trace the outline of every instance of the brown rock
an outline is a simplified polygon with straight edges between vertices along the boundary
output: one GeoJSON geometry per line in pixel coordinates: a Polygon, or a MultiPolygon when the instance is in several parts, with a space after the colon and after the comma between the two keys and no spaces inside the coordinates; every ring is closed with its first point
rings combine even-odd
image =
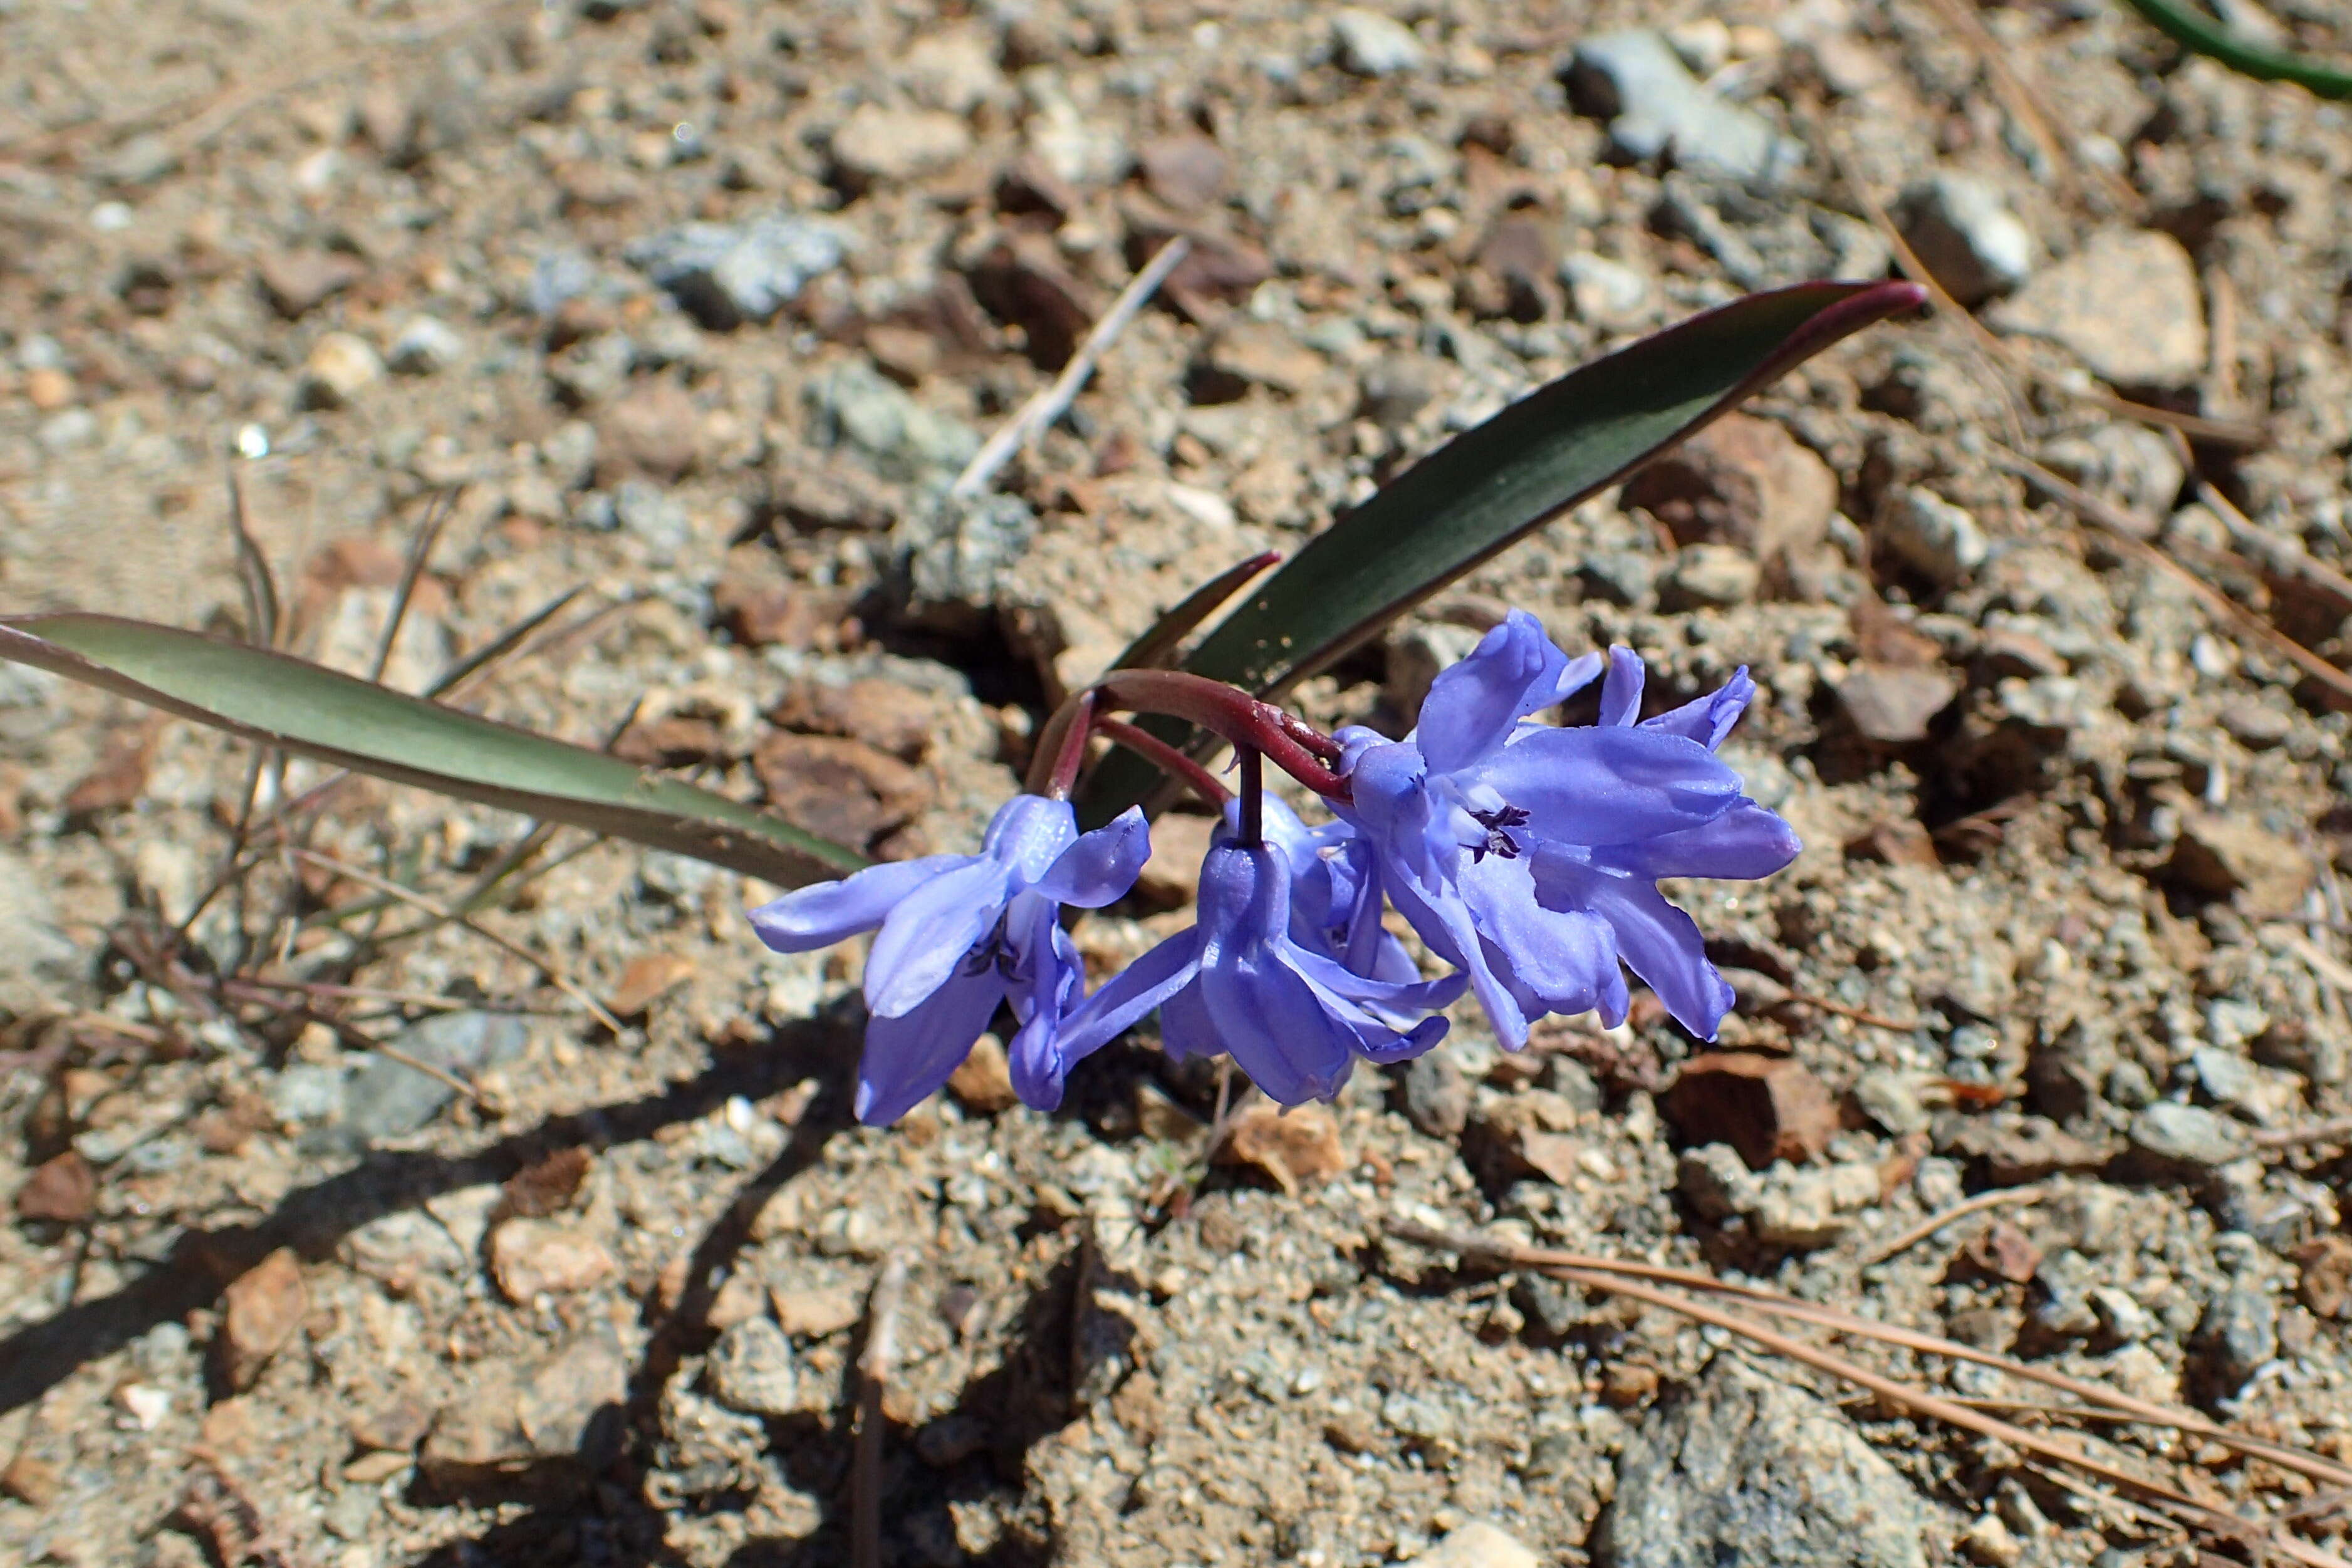
{"type": "Polygon", "coordinates": [[[596,1240],[575,1228],[542,1220],[519,1218],[505,1221],[492,1232],[489,1242],[490,1270],[502,1293],[513,1303],[525,1306],[542,1294],[568,1294],[594,1287],[612,1275],[615,1265],[610,1253],[596,1240]]]}
{"type": "Polygon", "coordinates": [[[557,1150],[531,1163],[502,1184],[503,1203],[507,1214],[527,1218],[543,1218],[572,1206],[593,1164],[593,1155],[586,1146],[576,1145],[557,1150]]]}
{"type": "Polygon", "coordinates": [[[2013,1221],[2000,1219],[1964,1247],[1955,1264],[1985,1279],[1996,1279],[2022,1285],[2033,1278],[2042,1259],[2042,1251],[2013,1221]]]}
{"type": "Polygon", "coordinates": [[[129,730],[118,731],[109,737],[100,758],[90,772],[73,786],[62,802],[68,818],[81,820],[104,812],[121,810],[135,804],[145,792],[158,730],[156,726],[144,722],[129,730]]]}
{"type": "Polygon", "coordinates": [[[768,1289],[757,1277],[749,1272],[738,1271],[729,1277],[714,1294],[704,1320],[710,1329],[723,1330],[761,1315],[767,1311],[768,1289]]]}
{"type": "Polygon", "coordinates": [[[1557,298],[1556,275],[1559,261],[1549,225],[1522,214],[1507,214],[1496,219],[1482,239],[1465,279],[1471,308],[1481,316],[1504,316],[1521,322],[1541,321],[1551,312],[1557,298]]]}
{"type": "Polygon", "coordinates": [[[949,1078],[947,1088],[964,1107],[980,1114],[994,1115],[1020,1103],[1012,1080],[1005,1048],[993,1033],[982,1033],[964,1060],[949,1078]]]}
{"type": "Polygon", "coordinates": [[[1326,363],[1321,354],[1301,343],[1277,324],[1241,317],[1229,322],[1217,332],[1191,371],[1187,387],[1195,403],[1221,403],[1239,400],[1253,384],[1296,395],[1312,386],[1322,375],[1326,363]]]}
{"type": "Polygon", "coordinates": [[[929,748],[940,720],[933,698],[901,684],[870,676],[843,685],[806,680],[789,689],[768,716],[780,727],[802,733],[855,739],[910,763],[919,760],[929,748]]]}
{"type": "Polygon", "coordinates": [[[1776,1160],[1809,1160],[1820,1156],[1840,1124],[1835,1101],[1826,1086],[1796,1059],[1735,1052],[1707,1052],[1689,1060],[1664,1098],[1663,1109],[1687,1144],[1724,1143],[1735,1148],[1752,1169],[1761,1170],[1776,1160]]]}
{"type": "Polygon", "coordinates": [[[2294,1255],[2301,1270],[2297,1287],[2299,1299],[2308,1310],[2321,1318],[2343,1318],[2352,1304],[2352,1239],[2339,1234],[2329,1234],[2302,1246],[2294,1255]]]}
{"type": "Polygon", "coordinates": [[[2254,918],[2280,918],[2298,914],[2317,873],[2312,857],[2294,844],[2242,816],[2184,810],[2180,832],[2164,869],[2165,880],[2198,896],[2217,899],[2233,896],[2242,912],[2254,918]]]}
{"type": "Polygon", "coordinates": [[[63,1474],[58,1466],[21,1449],[5,1469],[0,1471],[0,1492],[35,1509],[46,1509],[62,1491],[63,1474]]]}
{"type": "Polygon", "coordinates": [[[773,809],[794,825],[839,843],[861,849],[902,825],[929,803],[930,790],[923,776],[895,758],[860,740],[780,733],[761,743],[751,760],[773,809]]]}
{"type": "Polygon", "coordinates": [[[1163,908],[1178,908],[1191,903],[1197,894],[1199,874],[1216,825],[1209,817],[1171,812],[1152,821],[1150,828],[1150,855],[1138,879],[1135,891],[1148,902],[1163,908]]]}
{"type": "Polygon", "coordinates": [[[78,396],[76,383],[70,373],[53,366],[43,366],[27,372],[23,383],[26,399],[36,411],[43,413],[56,412],[70,405],[78,396]]]}
{"type": "Polygon", "coordinates": [[[1058,370],[1066,364],[1090,327],[1096,313],[1089,291],[1066,269],[1053,243],[1044,235],[1023,232],[999,240],[986,249],[966,274],[972,294],[992,317],[1023,329],[1029,359],[1043,369],[1058,370]]]}
{"type": "Polygon", "coordinates": [[[902,386],[915,388],[939,369],[941,358],[939,341],[932,334],[914,327],[883,321],[867,328],[864,335],[865,349],[881,371],[902,386]]]}
{"type": "Polygon", "coordinates": [[[1228,160],[1216,143],[1204,136],[1191,134],[1157,139],[1142,147],[1137,160],[1148,190],[1160,201],[1179,211],[1191,211],[1210,205],[1223,193],[1229,171],[1228,160]]]}
{"type": "Polygon", "coordinates": [[[688,767],[723,757],[727,749],[719,725],[709,718],[692,715],[673,715],[632,723],[612,747],[613,755],[640,768],[671,768],[688,767]]]}
{"type": "Polygon", "coordinates": [[[1848,860],[1933,868],[1942,864],[1928,830],[1914,818],[1885,819],[1845,842],[1843,852],[1848,860]]]}
{"type": "Polygon", "coordinates": [[[34,1168],[19,1189],[15,1202],[18,1218],[30,1222],[77,1224],[89,1218],[94,1211],[99,1184],[97,1174],[87,1159],[78,1152],[69,1148],[34,1168]]]}
{"type": "Polygon", "coordinates": [[[1995,329],[2051,339],[2073,351],[2095,374],[2124,387],[2177,387],[2193,381],[2206,367],[2209,345],[2195,262],[2178,240],[2158,231],[2111,228],[2094,234],[2076,254],[2037,274],[2013,297],[1992,308],[1985,318],[1995,329]]]}
{"type": "Polygon", "coordinates": [[[1839,704],[1847,719],[1864,739],[1882,745],[1907,745],[1926,738],[1929,723],[1958,695],[1963,685],[1959,676],[1945,669],[1857,663],[1835,688],[1839,704]]]}
{"type": "Polygon", "coordinates": [[[844,606],[838,595],[782,584],[745,580],[731,575],[722,578],[712,592],[718,622],[740,645],[755,648],[777,644],[792,648],[831,648],[838,643],[844,606]]]}
{"type": "Polygon", "coordinates": [[[614,401],[597,422],[599,476],[609,479],[640,475],[658,480],[674,481],[692,469],[697,463],[700,414],[685,390],[667,380],[651,380],[639,384],[614,401]]]}
{"type": "Polygon", "coordinates": [[[693,961],[677,953],[644,954],[630,961],[607,999],[611,1009],[620,1019],[642,1015],[654,1001],[683,983],[695,972],[693,961]]]}
{"type": "Polygon", "coordinates": [[[404,1393],[384,1405],[352,1417],[346,1427],[356,1446],[366,1450],[404,1452],[414,1448],[432,1425],[432,1412],[412,1396],[404,1393]]]}
{"type": "Polygon", "coordinates": [[[298,1260],[290,1249],[281,1248],[228,1285],[224,1294],[224,1312],[215,1351],[223,1379],[230,1389],[240,1392],[251,1386],[270,1360],[293,1341],[310,1304],[298,1260]]]}
{"type": "Polygon", "coordinates": [[[1038,215],[1048,218],[1056,225],[1066,221],[1080,203],[1076,191],[1034,152],[1024,153],[1000,174],[992,193],[999,212],[1014,216],[1038,215]]]}
{"type": "Polygon", "coordinates": [[[971,149],[971,134],[961,117],[940,110],[896,109],[870,102],[856,108],[834,132],[829,147],[837,173],[853,191],[919,178],[953,165],[971,149]]]}
{"type": "Polygon", "coordinates": [[[299,318],[327,299],[354,286],[364,275],[364,267],[357,258],[344,253],[316,250],[279,252],[261,261],[256,277],[265,296],[278,313],[289,320],[299,318]]]}
{"type": "Polygon", "coordinates": [[[425,1495],[436,1498],[469,1497],[503,1486],[527,1486],[556,1492],[575,1489],[608,1459],[619,1424],[598,1419],[604,1411],[617,1412],[627,1397],[628,1366],[613,1348],[594,1339],[582,1339],[522,1377],[491,1364],[488,1375],[441,1408],[418,1459],[418,1475],[425,1495]]]}
{"type": "Polygon", "coordinates": [[[1727,415],[1636,474],[1622,488],[1621,504],[1647,510],[1667,527],[1679,545],[1709,542],[1735,544],[1773,569],[1823,544],[1838,503],[1838,480],[1828,465],[1774,421],[1735,413],[1727,415]]]}
{"type": "Polygon", "coordinates": [[[2105,1165],[2108,1151],[2063,1131],[2045,1117],[2025,1116],[2014,1119],[1974,1120],[1965,1123],[1941,1152],[1974,1164],[1978,1174],[1992,1186],[2011,1186],[2039,1181],[2058,1173],[2095,1171],[2105,1165]]]}
{"type": "Polygon", "coordinates": [[[1251,1166],[1264,1172],[1287,1193],[1295,1195],[1302,1183],[1320,1184],[1345,1171],[1349,1163],[1332,1112],[1318,1103],[1286,1110],[1260,1101],[1235,1115],[1216,1156],[1221,1163],[1251,1166]]]}
{"type": "Polygon", "coordinates": [[[807,1339],[821,1339],[853,1326],[863,1315],[862,1301],[857,1292],[843,1288],[787,1289],[780,1286],[771,1290],[771,1302],[774,1316],[787,1333],[807,1339]]]}
{"type": "Polygon", "coordinates": [[[1465,1161],[1486,1180],[1497,1186],[1533,1176],[1564,1186],[1570,1180],[1580,1145],[1570,1134],[1579,1121],[1575,1105],[1560,1094],[1530,1088],[1476,1106],[1463,1131],[1462,1146],[1465,1161]]]}

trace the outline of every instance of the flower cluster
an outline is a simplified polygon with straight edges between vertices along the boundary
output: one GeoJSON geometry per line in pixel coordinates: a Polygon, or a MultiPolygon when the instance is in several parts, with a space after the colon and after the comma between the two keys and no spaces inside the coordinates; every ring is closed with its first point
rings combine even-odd
{"type": "Polygon", "coordinates": [[[1176,1058],[1228,1052],[1259,1087],[1285,1105],[1333,1096],[1358,1061],[1401,1061],[1429,1049],[1447,1029],[1438,1011],[1470,988],[1507,1050],[1523,1046],[1533,1019],[1595,1010],[1612,1026],[1628,1013],[1630,968],[1692,1033],[1711,1040],[1732,999],[1693,921],[1658,892],[1661,877],[1761,878],[1785,866],[1800,847],[1787,822],[1748,798],[1716,751],[1755,694],[1744,669],[1711,696],[1643,720],[1643,664],[1625,648],[1570,660],[1527,613],[1515,612],[1433,683],[1412,732],[1399,741],[1360,728],[1326,737],[1226,688],[1164,708],[1198,720],[1210,710],[1243,715],[1229,732],[1248,762],[1241,798],[1228,801],[1201,871],[1196,922],[1088,994],[1061,906],[1102,907],[1128,892],[1150,850],[1139,811],[1081,834],[1066,796],[1079,745],[1046,791],[1019,795],[995,814],[980,853],[891,863],[787,894],[751,914],[761,938],[780,952],[809,951],[879,926],[864,973],[869,1022],[855,1109],[869,1124],[889,1123],[941,1086],[1003,1005],[1018,1025],[1009,1051],[1015,1090],[1032,1106],[1057,1106],[1070,1066],[1157,1010],[1164,1050],[1176,1058]],[[1336,820],[1312,828],[1257,786],[1256,748],[1318,790],[1336,820]],[[1599,723],[1563,728],[1533,718],[1600,678],[1599,723]],[[1381,918],[1392,907],[1454,974],[1428,980],[1381,918]]]}

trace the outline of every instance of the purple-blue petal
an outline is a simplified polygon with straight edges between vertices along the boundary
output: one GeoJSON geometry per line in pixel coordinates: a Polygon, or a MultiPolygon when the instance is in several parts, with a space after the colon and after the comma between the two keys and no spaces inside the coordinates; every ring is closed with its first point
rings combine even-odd
{"type": "Polygon", "coordinates": [[[1729,809],[1740,797],[1739,777],[1700,745],[1686,738],[1643,727],[1581,727],[1545,729],[1524,735],[1475,770],[1475,778],[1512,805],[1529,812],[1528,835],[1578,844],[1621,844],[1703,825],[1729,809]]]}
{"type": "Polygon", "coordinates": [[[866,1124],[884,1125],[893,1122],[942,1086],[988,1025],[1006,991],[1003,977],[992,968],[976,975],[957,973],[930,993],[920,1005],[903,1016],[888,1018],[870,1014],[859,1065],[854,1112],[866,1124]]]}
{"type": "Polygon", "coordinates": [[[1643,727],[1685,737],[1713,750],[1718,748],[1756,695],[1756,685],[1744,664],[1717,691],[1643,722],[1643,727]]]}
{"type": "Polygon", "coordinates": [[[867,958],[864,988],[869,1012],[894,1019],[910,1013],[962,966],[970,951],[996,925],[1011,892],[1007,867],[992,859],[980,857],[935,876],[903,898],[886,918],[867,958]]]}
{"type": "Polygon", "coordinates": [[[1139,808],[1130,807],[1112,822],[1078,837],[1059,855],[1034,885],[1037,893],[1055,902],[1085,908],[1101,908],[1128,894],[1150,853],[1149,826],[1139,808]]]}
{"type": "Polygon", "coordinates": [[[1613,645],[1608,650],[1609,669],[1601,695],[1598,723],[1604,727],[1622,727],[1633,725],[1638,717],[1646,680],[1646,666],[1635,652],[1621,645],[1613,645]]]}
{"type": "Polygon", "coordinates": [[[1073,807],[1066,801],[1022,793],[1013,798],[996,811],[983,836],[983,852],[1009,868],[1022,885],[1039,880],[1078,836],[1073,807]]]}
{"type": "Polygon", "coordinates": [[[1353,1065],[1352,1037],[1324,1006],[1313,988],[1265,943],[1228,949],[1218,962],[1203,963],[1197,988],[1219,1041],[1260,1089],[1286,1107],[1332,1096],[1347,1078],[1353,1065]]]}
{"type": "Polygon", "coordinates": [[[749,912],[754,931],[767,946],[781,953],[814,952],[878,925],[903,898],[934,876],[971,861],[971,856],[940,855],[874,866],[845,878],[797,889],[749,912]]]}
{"type": "Polygon", "coordinates": [[[1416,722],[1415,739],[1433,769],[1442,773],[1459,770],[1502,745],[1518,718],[1560,701],[1561,680],[1569,663],[1532,614],[1516,609],[1484,636],[1473,653],[1435,676],[1416,722]]]}
{"type": "Polygon", "coordinates": [[[1668,877],[1703,877],[1729,880],[1753,880],[1770,875],[1789,865],[1801,850],[1801,841],[1785,819],[1745,799],[1705,826],[1593,852],[1593,862],[1652,880],[1668,877]]]}
{"type": "Polygon", "coordinates": [[[1010,999],[1019,1026],[1008,1049],[1010,1074],[1016,1095],[1034,1108],[1048,1111],[1058,1108],[1069,1059],[1057,1042],[1060,1024],[1083,986],[1083,964],[1074,943],[1058,925],[1056,904],[1033,892],[1017,895],[1008,910],[1008,927],[1018,933],[1010,999]]]}
{"type": "Polygon", "coordinates": [[[1093,1052],[1166,1003],[1193,978],[1200,941],[1197,926],[1171,936],[1126,967],[1072,1010],[1060,1031],[1060,1051],[1066,1061],[1073,1062],[1093,1052]]]}
{"type": "Polygon", "coordinates": [[[1546,1010],[1572,1015],[1599,1007],[1618,978],[1616,949],[1606,924],[1580,911],[1546,908],[1539,904],[1528,860],[1506,861],[1492,857],[1465,872],[1462,880],[1464,898],[1479,933],[1492,947],[1507,956],[1509,970],[1518,991],[1537,998],[1546,1010]]]}
{"type": "Polygon", "coordinates": [[[1547,904],[1556,899],[1591,912],[1609,923],[1622,961],[1653,989],[1678,1022],[1698,1038],[1712,1040],[1735,996],[1706,955],[1702,935],[1689,915],[1667,901],[1650,882],[1548,856],[1538,870],[1547,904]]]}

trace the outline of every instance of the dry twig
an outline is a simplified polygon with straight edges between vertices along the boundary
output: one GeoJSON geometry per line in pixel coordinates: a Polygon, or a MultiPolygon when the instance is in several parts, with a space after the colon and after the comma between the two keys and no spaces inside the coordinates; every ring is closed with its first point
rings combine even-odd
{"type": "Polygon", "coordinates": [[[879,1568],[882,1562],[881,1521],[885,1424],[884,1397],[897,1361],[898,1324],[908,1275],[908,1254],[898,1249],[887,1258],[870,1300],[868,1337],[858,1362],[859,1404],[853,1524],[853,1561],[856,1568],[879,1568]]]}
{"type": "Polygon", "coordinates": [[[952,483],[948,493],[951,498],[968,497],[981,492],[1002,466],[1057,419],[1077,394],[1101,356],[1190,251],[1190,240],[1179,235],[1162,246],[1136,276],[1096,324],[1054,382],[1024,402],[1011,420],[994,433],[952,483]]]}
{"type": "Polygon", "coordinates": [[[1865,1267],[1883,1262],[1959,1219],[1999,1207],[2038,1201],[2045,1193],[2037,1186],[1986,1191],[1962,1201],[1922,1221],[1864,1253],[1859,1260],[1865,1267]]]}
{"type": "Polygon", "coordinates": [[[625,1033],[624,1027],[599,1000],[564,975],[553,961],[494,931],[465,915],[396,883],[311,850],[296,848],[289,852],[294,857],[320,866],[414,907],[443,922],[454,923],[490,942],[547,976],[550,982],[579,1003],[616,1036],[625,1033]]]}

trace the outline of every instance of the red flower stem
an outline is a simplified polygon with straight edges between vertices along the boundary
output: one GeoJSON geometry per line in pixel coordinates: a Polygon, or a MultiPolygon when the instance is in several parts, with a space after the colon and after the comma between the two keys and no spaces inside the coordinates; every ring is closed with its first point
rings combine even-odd
{"type": "Polygon", "coordinates": [[[1260,701],[1230,685],[1181,671],[1122,669],[1107,674],[1093,688],[1107,706],[1179,717],[1207,728],[1239,747],[1255,749],[1298,781],[1325,798],[1344,800],[1349,798],[1349,781],[1328,766],[1340,758],[1339,744],[1276,706],[1260,701]]]}
{"type": "Polygon", "coordinates": [[[1232,794],[1212,772],[1184,753],[1138,727],[1115,719],[1096,717],[1091,725],[1096,733],[1136,753],[1189,787],[1213,808],[1221,808],[1232,794]]]}
{"type": "MultiPolygon", "coordinates": [[[[1049,724],[1049,737],[1056,742],[1051,754],[1041,746],[1032,763],[1033,779],[1037,762],[1049,755],[1053,758],[1052,769],[1043,792],[1051,800],[1067,800],[1073,792],[1084,758],[1096,698],[1091,691],[1078,693],[1063,709],[1071,716],[1059,734],[1055,736],[1049,724]]],[[[1063,713],[1057,711],[1055,721],[1063,720],[1063,713]]]]}
{"type": "Polygon", "coordinates": [[[1237,744],[1236,749],[1240,766],[1240,814],[1238,841],[1242,847],[1255,849],[1263,843],[1263,802],[1264,799],[1263,754],[1254,747],[1237,744]]]}

